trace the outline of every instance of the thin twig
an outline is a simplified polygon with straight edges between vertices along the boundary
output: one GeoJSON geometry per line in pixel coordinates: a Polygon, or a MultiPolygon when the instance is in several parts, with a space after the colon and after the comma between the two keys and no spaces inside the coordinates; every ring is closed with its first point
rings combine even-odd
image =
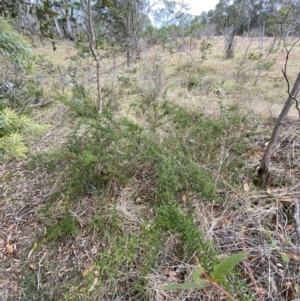
{"type": "Polygon", "coordinates": [[[296,224],[296,231],[298,235],[299,239],[300,237],[300,214],[299,203],[298,198],[295,202],[295,214],[294,216],[296,224]]]}
{"type": "MultiPolygon", "coordinates": [[[[245,258],[244,261],[245,266],[247,270],[252,284],[256,293],[257,293],[258,297],[258,301],[264,301],[264,298],[260,292],[255,279],[253,275],[253,271],[249,263],[249,262],[248,258],[245,258]]],[[[247,251],[244,234],[245,228],[246,227],[242,227],[241,234],[241,239],[243,252],[245,252],[247,251]]]]}
{"type": "Polygon", "coordinates": [[[283,29],[283,23],[281,23],[281,28],[282,36],[283,40],[284,48],[286,52],[286,58],[285,62],[284,67],[282,70],[282,72],[286,81],[287,85],[287,92],[290,98],[291,98],[295,101],[297,112],[298,110],[299,118],[300,116],[300,110],[298,101],[295,94],[295,96],[294,96],[291,94],[290,89],[290,85],[287,74],[287,65],[289,60],[289,56],[295,45],[299,42],[300,38],[296,39],[296,40],[289,49],[287,48],[285,39],[283,37],[284,36],[283,29]]]}
{"type": "Polygon", "coordinates": [[[205,278],[210,282],[210,284],[214,286],[226,296],[232,300],[233,301],[239,301],[236,299],[228,292],[211,279],[209,275],[205,272],[202,273],[205,278]]]}

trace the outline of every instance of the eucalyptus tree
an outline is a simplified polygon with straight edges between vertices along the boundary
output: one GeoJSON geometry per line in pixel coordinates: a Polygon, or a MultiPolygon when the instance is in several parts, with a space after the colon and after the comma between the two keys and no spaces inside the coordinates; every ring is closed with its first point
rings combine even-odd
{"type": "MultiPolygon", "coordinates": [[[[119,47],[120,51],[124,52],[126,55],[127,66],[129,66],[132,60],[134,62],[140,51],[139,43],[142,37],[143,32],[151,23],[148,15],[151,5],[149,0],[112,0],[110,5],[105,12],[102,12],[102,20],[105,27],[109,34],[107,38],[111,43],[115,43],[115,46],[119,47]]],[[[101,5],[97,10],[101,9],[101,5]]]]}
{"type": "Polygon", "coordinates": [[[194,36],[199,36],[199,30],[202,26],[199,16],[194,16],[189,13],[190,7],[183,1],[164,0],[160,2],[158,7],[154,10],[152,15],[153,17],[155,27],[152,31],[153,35],[150,40],[152,40],[152,44],[158,44],[169,50],[172,53],[179,50],[180,51],[186,49],[186,38],[194,36]]]}

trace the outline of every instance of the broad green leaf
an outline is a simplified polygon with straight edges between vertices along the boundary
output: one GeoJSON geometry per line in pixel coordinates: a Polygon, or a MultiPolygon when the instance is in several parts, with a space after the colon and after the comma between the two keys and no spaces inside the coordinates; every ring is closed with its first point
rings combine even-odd
{"type": "Polygon", "coordinates": [[[222,260],[215,268],[213,272],[210,276],[213,282],[218,282],[224,278],[231,270],[245,258],[247,257],[249,253],[238,253],[240,254],[235,254],[227,258],[222,260]]]}
{"type": "Polygon", "coordinates": [[[209,285],[209,281],[202,279],[197,283],[192,282],[188,282],[179,284],[173,284],[167,285],[162,287],[163,290],[170,290],[187,289],[201,289],[209,285]]]}
{"type": "Polygon", "coordinates": [[[203,280],[200,277],[204,270],[203,268],[199,268],[195,270],[192,275],[192,279],[194,283],[198,284],[203,280]]]}

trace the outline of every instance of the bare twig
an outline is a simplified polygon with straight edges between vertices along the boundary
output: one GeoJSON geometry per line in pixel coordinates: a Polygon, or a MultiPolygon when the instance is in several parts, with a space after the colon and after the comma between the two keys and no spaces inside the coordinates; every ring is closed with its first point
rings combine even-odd
{"type": "MultiPolygon", "coordinates": [[[[287,66],[289,58],[289,56],[295,45],[299,42],[300,38],[296,39],[290,48],[290,49],[287,48],[285,39],[283,37],[283,42],[284,48],[286,52],[286,58],[284,67],[282,70],[282,72],[286,81],[287,85],[287,92],[290,98],[292,98],[295,102],[296,104],[296,108],[299,114],[299,118],[300,116],[300,112],[299,105],[298,101],[295,96],[292,95],[290,91],[290,85],[287,74],[287,66]]],[[[284,36],[283,29],[283,24],[281,24],[281,27],[282,37],[284,36]]]]}
{"type": "Polygon", "coordinates": [[[248,52],[251,45],[254,37],[255,31],[253,31],[251,37],[250,42],[249,42],[245,52],[244,55],[244,56],[241,63],[240,63],[236,77],[236,82],[238,82],[238,80],[239,80],[243,65],[245,64],[248,52]]]}
{"type": "Polygon", "coordinates": [[[203,276],[210,282],[210,284],[214,286],[226,296],[233,301],[239,301],[236,299],[231,295],[224,289],[215,282],[213,281],[212,280],[206,272],[203,272],[203,276]]]}
{"type": "MultiPolygon", "coordinates": [[[[299,114],[299,118],[300,116],[300,111],[298,101],[291,93],[290,90],[290,83],[287,76],[287,66],[289,59],[290,54],[293,49],[298,42],[299,42],[300,38],[298,38],[292,45],[289,50],[288,48],[287,48],[285,39],[283,39],[283,46],[285,50],[286,54],[285,62],[284,64],[284,68],[280,71],[282,72],[286,82],[287,86],[287,92],[290,97],[294,100],[296,104],[296,108],[299,114]]],[[[284,36],[283,29],[283,24],[281,24],[281,31],[282,37],[284,36]]]]}
{"type": "Polygon", "coordinates": [[[272,52],[278,39],[278,36],[274,36],[273,40],[271,44],[267,53],[261,62],[260,67],[258,72],[257,77],[254,83],[256,85],[259,79],[264,68],[264,65],[268,58],[272,52]]]}
{"type": "Polygon", "coordinates": [[[295,214],[294,216],[296,224],[296,231],[298,235],[299,239],[300,237],[300,214],[299,203],[298,198],[295,202],[295,214]]]}
{"type": "MultiPolygon", "coordinates": [[[[256,293],[257,293],[258,299],[258,301],[264,301],[264,297],[262,296],[261,292],[260,292],[255,279],[253,275],[253,271],[249,263],[249,262],[248,258],[245,258],[244,261],[244,263],[252,284],[256,293]]],[[[243,252],[245,252],[247,251],[247,247],[246,246],[244,233],[245,231],[245,227],[242,227],[241,234],[241,239],[243,252]]]]}

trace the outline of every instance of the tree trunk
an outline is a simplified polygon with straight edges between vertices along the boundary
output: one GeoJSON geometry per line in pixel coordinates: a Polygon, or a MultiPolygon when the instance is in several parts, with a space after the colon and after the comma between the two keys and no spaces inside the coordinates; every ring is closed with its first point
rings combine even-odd
{"type": "Polygon", "coordinates": [[[132,40],[131,33],[131,6],[130,1],[128,1],[127,12],[127,20],[126,29],[127,31],[126,36],[127,34],[126,41],[126,46],[127,48],[126,50],[127,64],[128,69],[130,65],[131,49],[131,42],[132,44],[131,38],[132,40]]]}
{"type": "Polygon", "coordinates": [[[35,18],[32,11],[33,9],[33,7],[31,7],[27,12],[27,17],[29,29],[32,35],[35,35],[37,31],[36,28],[36,23],[35,18]]]}
{"type": "Polygon", "coordinates": [[[65,14],[66,22],[66,38],[67,38],[73,41],[74,39],[71,23],[69,12],[69,8],[66,8],[65,14]]]}
{"type": "Polygon", "coordinates": [[[55,16],[54,21],[55,27],[57,32],[62,40],[63,37],[63,34],[62,33],[59,25],[58,22],[57,18],[55,16]]]}
{"type": "Polygon", "coordinates": [[[262,34],[261,40],[260,51],[261,57],[263,54],[264,39],[265,33],[265,21],[263,21],[262,34]]]}
{"type": "Polygon", "coordinates": [[[97,95],[98,113],[101,114],[102,112],[102,103],[101,90],[100,71],[100,59],[96,51],[94,46],[95,42],[94,28],[93,27],[92,17],[91,0],[88,0],[88,23],[89,35],[90,49],[94,58],[96,62],[96,66],[97,84],[97,95]]]}
{"type": "Polygon", "coordinates": [[[267,182],[269,174],[269,166],[273,150],[273,148],[277,141],[279,135],[279,131],[283,122],[295,100],[295,98],[300,88],[300,72],[299,72],[291,93],[285,103],[282,110],[275,123],[271,137],[266,150],[263,156],[257,175],[260,182],[260,184],[265,185],[267,182]]]}
{"type": "Polygon", "coordinates": [[[225,37],[226,41],[226,59],[229,59],[234,57],[234,49],[236,45],[235,35],[236,33],[236,29],[234,29],[230,32],[229,32],[227,36],[225,37]]]}

